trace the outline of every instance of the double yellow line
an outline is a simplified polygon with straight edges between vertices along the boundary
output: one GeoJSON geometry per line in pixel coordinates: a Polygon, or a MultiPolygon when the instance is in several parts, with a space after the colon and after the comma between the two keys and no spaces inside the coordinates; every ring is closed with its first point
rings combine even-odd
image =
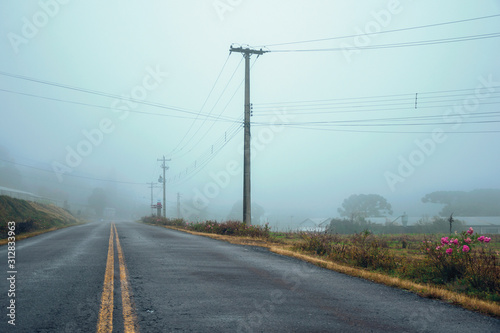
{"type": "Polygon", "coordinates": [[[98,322],[97,327],[97,332],[112,332],[113,328],[114,287],[114,239],[116,236],[116,245],[118,257],[120,274],[120,283],[122,299],[122,304],[125,333],[133,333],[138,332],[136,316],[133,308],[131,304],[131,299],[129,283],[127,277],[127,272],[123,254],[115,224],[113,222],[111,226],[109,242],[107,259],[104,283],[98,322]]]}

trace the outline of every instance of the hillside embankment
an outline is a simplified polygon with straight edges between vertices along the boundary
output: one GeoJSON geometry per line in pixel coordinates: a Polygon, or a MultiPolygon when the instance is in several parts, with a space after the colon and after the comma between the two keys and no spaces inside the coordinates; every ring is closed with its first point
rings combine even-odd
{"type": "Polygon", "coordinates": [[[8,232],[8,222],[15,222],[15,229],[16,239],[18,240],[49,231],[73,225],[79,224],[83,222],[75,217],[67,211],[57,206],[32,202],[4,196],[0,196],[0,245],[5,244],[7,240],[8,232]]]}

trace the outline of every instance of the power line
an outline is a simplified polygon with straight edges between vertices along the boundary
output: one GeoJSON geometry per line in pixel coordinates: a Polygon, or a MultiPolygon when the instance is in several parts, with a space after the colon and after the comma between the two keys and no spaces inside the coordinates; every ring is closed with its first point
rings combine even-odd
{"type": "MultiPolygon", "coordinates": [[[[326,102],[329,101],[350,101],[354,100],[356,101],[364,99],[374,99],[390,97],[395,97],[408,96],[412,97],[416,94],[413,91],[412,93],[392,94],[379,95],[363,96],[343,98],[325,99],[317,100],[295,101],[270,102],[264,103],[253,103],[258,106],[263,105],[284,104],[303,103],[326,102]]],[[[457,92],[463,92],[468,91],[473,92],[478,88],[463,88],[461,89],[444,90],[436,91],[431,91],[417,92],[420,94],[437,94],[457,92]]],[[[500,88],[500,86],[493,85],[491,88],[500,88]]],[[[498,91],[493,93],[499,93],[498,91]]]]}
{"type": "MultiPolygon", "coordinates": [[[[179,157],[182,157],[186,155],[196,148],[211,130],[215,124],[215,122],[212,123],[212,124],[205,132],[200,138],[193,146],[191,149],[179,157]]],[[[226,104],[219,115],[220,116],[226,111],[229,105],[232,101],[236,95],[236,94],[240,89],[244,82],[244,78],[235,90],[231,97],[226,104]]],[[[226,137],[228,132],[232,132],[230,131],[236,126],[243,124],[243,119],[238,120],[240,121],[236,121],[225,131],[223,136],[219,137],[218,141],[222,140],[226,137]]],[[[256,58],[251,66],[252,70],[257,60],[256,58]]]]}
{"type": "MultiPolygon", "coordinates": [[[[67,103],[89,107],[98,108],[108,110],[111,108],[109,106],[105,106],[74,101],[57,98],[48,97],[39,95],[21,92],[10,90],[4,89],[0,89],[0,91],[14,94],[54,101],[57,102],[67,103]]],[[[134,110],[126,110],[126,112],[141,114],[146,115],[158,116],[175,118],[190,119],[195,119],[192,117],[182,116],[142,111],[134,110]]],[[[237,119],[226,117],[217,117],[206,114],[204,116],[207,120],[218,121],[233,122],[237,119]]],[[[163,107],[160,105],[151,105],[152,107],[171,109],[170,107],[163,107]]],[[[186,111],[179,111],[190,114],[195,114],[195,112],[184,110],[186,111]]]]}
{"type": "Polygon", "coordinates": [[[170,184],[175,185],[181,184],[187,181],[192,178],[205,168],[204,167],[210,163],[219,153],[241,130],[242,126],[233,129],[232,131],[228,132],[224,141],[212,146],[213,150],[206,151],[204,155],[201,156],[193,163],[183,171],[178,173],[174,178],[170,178],[169,181],[170,184]]]}
{"type": "MultiPolygon", "coordinates": [[[[224,88],[219,97],[211,109],[209,113],[211,115],[215,108],[226,91],[229,85],[233,79],[237,71],[241,64],[241,60],[240,62],[234,71],[224,88]]],[[[205,123],[205,121],[203,121],[203,122],[198,128],[196,131],[190,138],[179,150],[179,152],[181,151],[194,139],[205,123]]],[[[213,126],[214,126],[215,122],[212,125],[198,141],[196,144],[194,144],[192,149],[180,156],[180,157],[184,156],[193,150],[198,144],[208,133],[213,126]]],[[[222,117],[222,113],[226,110],[227,106],[226,104],[226,106],[219,114],[216,119],[218,119],[218,117],[222,117]]],[[[234,94],[233,93],[233,97],[231,97],[230,102],[234,96],[234,94]]],[[[185,137],[188,133],[186,133],[185,137]]],[[[178,155],[177,158],[179,157],[178,155]]]]}
{"type": "MultiPolygon", "coordinates": [[[[293,128],[298,129],[319,131],[338,132],[364,133],[383,134],[433,134],[433,131],[393,131],[383,130],[379,131],[371,130],[363,130],[345,129],[325,128],[321,128],[302,126],[296,126],[292,125],[287,128],[293,128]]],[[[496,133],[500,133],[500,130],[467,131],[458,131],[452,130],[454,131],[446,131],[445,134],[483,134],[496,133]]]]}
{"type": "MultiPolygon", "coordinates": [[[[404,94],[399,94],[359,97],[315,100],[299,101],[288,101],[256,104],[255,111],[255,116],[265,116],[273,114],[275,109],[279,107],[286,109],[287,113],[295,115],[305,114],[310,115],[319,115],[343,113],[368,112],[389,111],[415,109],[415,93],[408,93],[404,94]]],[[[418,109],[424,109],[450,107],[456,107],[457,105],[449,104],[455,102],[462,102],[473,95],[478,88],[471,88],[469,89],[460,89],[419,93],[418,109]]],[[[490,91],[487,96],[482,96],[478,104],[485,105],[499,104],[500,91],[490,91]]],[[[493,88],[497,88],[500,86],[494,86],[493,88]]]]}
{"type": "MultiPolygon", "coordinates": [[[[346,107],[342,108],[323,107],[319,108],[306,107],[302,107],[299,109],[287,109],[287,113],[295,115],[325,115],[329,114],[352,113],[382,112],[394,111],[415,110],[414,106],[410,103],[400,103],[399,105],[406,105],[406,107],[387,107],[393,104],[381,105],[362,105],[354,106],[350,108],[346,107]],[[324,110],[322,111],[316,111],[318,110],[324,110]]],[[[438,105],[419,105],[417,110],[440,108],[451,108],[456,107],[456,104],[440,104],[438,105]]],[[[273,115],[274,113],[270,111],[265,111],[261,112],[258,108],[255,117],[273,115]]],[[[500,104],[500,100],[495,102],[479,102],[478,105],[491,105],[500,104]]]]}
{"type": "Polygon", "coordinates": [[[361,50],[379,49],[392,48],[409,47],[430,45],[450,43],[460,42],[483,39],[494,38],[500,37],[500,32],[496,32],[494,33],[465,36],[431,40],[427,40],[411,42],[405,42],[389,44],[384,44],[372,45],[356,47],[341,47],[321,49],[300,49],[278,50],[269,50],[274,53],[281,52],[279,53],[304,52],[334,52],[338,51],[361,50]]]}
{"type": "MultiPolygon", "coordinates": [[[[145,183],[141,182],[133,182],[119,181],[107,179],[98,178],[94,177],[79,175],[69,174],[64,175],[68,177],[78,178],[92,180],[107,182],[124,184],[135,185],[142,185],[145,183]]],[[[53,173],[53,171],[21,163],[9,161],[10,160],[0,159],[0,161],[33,169],[44,172],[49,173],[53,173]]]]}
{"type": "Polygon", "coordinates": [[[220,71],[207,97],[202,105],[198,114],[195,119],[191,124],[189,128],[179,142],[174,148],[169,155],[172,155],[183,141],[189,133],[194,125],[196,120],[197,120],[199,115],[204,108],[213,92],[216,86],[216,85],[220,78],[227,64],[230,57],[230,54],[229,54],[220,71]]]}
{"type": "MultiPolygon", "coordinates": [[[[394,105],[394,103],[388,103],[391,102],[401,102],[399,101],[413,102],[415,98],[415,93],[411,94],[404,94],[409,97],[399,98],[389,98],[383,99],[375,98],[363,100],[363,98],[353,98],[348,101],[342,101],[346,99],[316,100],[318,101],[290,102],[280,102],[265,104],[254,104],[254,107],[260,110],[273,109],[277,107],[295,108],[329,106],[352,107],[363,105],[373,106],[394,105]]],[[[450,102],[463,100],[470,95],[468,94],[439,95],[435,96],[425,96],[425,93],[419,93],[419,102],[433,103],[442,102],[450,102]],[[452,99],[446,99],[448,98],[454,98],[452,99]]],[[[493,96],[482,97],[481,99],[487,99],[500,98],[500,91],[488,93],[493,96]]]]}
{"type": "MultiPolygon", "coordinates": [[[[169,181],[174,184],[179,184],[182,178],[182,183],[190,179],[200,172],[204,167],[210,163],[226,144],[234,138],[241,129],[243,122],[243,118],[241,120],[232,124],[211,146],[211,148],[201,155],[192,163],[187,167],[185,172],[180,172],[174,179],[170,178],[169,181]]],[[[226,110],[240,88],[244,81],[243,79],[219,115],[220,115],[226,110]]],[[[184,156],[193,150],[203,139],[208,134],[215,123],[207,129],[205,133],[192,148],[180,157],[184,156]]],[[[252,69],[255,64],[257,59],[255,59],[251,67],[252,69]]]]}
{"type": "MultiPolygon", "coordinates": [[[[167,105],[159,103],[151,102],[129,98],[125,98],[122,96],[115,94],[82,88],[72,86],[38,79],[28,77],[15,74],[8,73],[0,71],[0,75],[11,77],[18,79],[30,81],[46,85],[77,91],[94,95],[117,99],[123,101],[128,101],[136,103],[160,108],[173,111],[190,114],[198,115],[199,112],[189,110],[177,107],[167,105]]],[[[42,98],[47,99],[52,99],[50,98],[26,93],[12,92],[16,93],[29,96],[42,98]]],[[[147,114],[149,113],[135,111],[131,110],[125,110],[131,112],[143,113],[147,114]]],[[[68,103],[80,104],[84,105],[86,103],[74,102],[70,102],[68,103]]],[[[59,99],[60,102],[65,100],[59,99]]],[[[95,106],[97,107],[104,108],[101,106],[95,106]]],[[[13,92],[11,91],[4,90],[4,91],[13,92]]],[[[57,100],[56,98],[51,100],[57,100]]]]}
{"type": "MultiPolygon", "coordinates": [[[[454,125],[457,123],[451,122],[443,122],[421,123],[387,123],[365,124],[355,123],[358,122],[363,122],[363,120],[350,120],[348,121],[316,121],[308,122],[286,123],[273,123],[274,126],[307,125],[312,126],[316,125],[341,126],[366,127],[385,126],[424,126],[447,125],[454,125]]],[[[461,124],[481,124],[500,123],[500,120],[484,120],[480,121],[462,121],[461,124]]],[[[272,125],[269,123],[251,123],[254,125],[258,125],[262,126],[267,125],[272,125]]]]}
{"type": "MultiPolygon", "coordinates": [[[[391,121],[396,121],[419,120],[431,120],[438,119],[444,117],[441,115],[424,115],[420,116],[395,117],[387,118],[375,118],[369,119],[347,120],[324,121],[312,122],[307,122],[307,124],[318,123],[324,124],[329,123],[363,123],[368,122],[391,121]]],[[[500,116],[500,111],[493,112],[484,112],[467,114],[467,118],[483,118],[496,117],[500,116]]],[[[454,117],[461,118],[465,116],[461,114],[456,113],[448,115],[448,117],[452,118],[454,117]]],[[[253,122],[253,124],[258,125],[269,125],[268,123],[260,122],[253,122]]],[[[275,124],[278,125],[283,125],[292,124],[292,123],[285,123],[281,124],[275,124]]],[[[294,125],[299,123],[293,123],[294,125]]]]}
{"type": "MultiPolygon", "coordinates": [[[[468,22],[478,20],[488,19],[496,17],[500,17],[500,14],[491,15],[466,19],[451,21],[439,23],[425,25],[396,29],[377,32],[370,33],[366,33],[363,35],[375,35],[406,31],[427,28],[446,25],[468,22]]],[[[289,42],[272,44],[263,45],[258,47],[268,47],[298,44],[320,42],[341,39],[358,37],[360,34],[355,34],[353,35],[348,35],[333,37],[318,39],[298,41],[289,42]]]]}

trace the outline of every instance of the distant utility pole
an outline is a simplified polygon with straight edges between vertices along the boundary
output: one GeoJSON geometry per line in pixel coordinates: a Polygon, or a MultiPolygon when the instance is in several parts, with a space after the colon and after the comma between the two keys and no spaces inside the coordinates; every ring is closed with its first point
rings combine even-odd
{"type": "Polygon", "coordinates": [[[179,219],[181,218],[180,209],[180,199],[181,197],[180,193],[177,193],[177,218],[179,219]]]}
{"type": "Polygon", "coordinates": [[[251,140],[250,125],[251,104],[250,99],[250,58],[253,53],[259,56],[270,51],[256,50],[240,47],[236,48],[232,46],[230,48],[230,52],[235,52],[242,53],[245,58],[245,91],[244,114],[244,173],[243,196],[243,222],[251,226],[251,176],[250,153],[250,144],[251,140]]]}
{"type": "Polygon", "coordinates": [[[157,159],[157,161],[161,161],[163,162],[161,166],[163,169],[163,179],[160,175],[158,183],[163,183],[163,217],[167,218],[166,217],[166,192],[165,188],[166,186],[166,182],[165,173],[167,169],[169,169],[170,168],[166,166],[166,162],[169,161],[171,161],[171,159],[166,159],[164,155],[162,159],[157,159]]]}
{"type": "Polygon", "coordinates": [[[148,184],[151,190],[151,206],[150,204],[151,210],[151,215],[153,215],[153,188],[158,188],[158,186],[153,185],[157,183],[152,182],[150,183],[146,183],[148,184]]]}

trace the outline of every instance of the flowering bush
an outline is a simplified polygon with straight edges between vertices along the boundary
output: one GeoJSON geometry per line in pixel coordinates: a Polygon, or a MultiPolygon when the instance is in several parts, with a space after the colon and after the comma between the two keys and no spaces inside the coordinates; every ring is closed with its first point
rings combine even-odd
{"type": "MultiPolygon", "coordinates": [[[[436,246],[436,251],[439,251],[444,248],[444,252],[448,255],[452,255],[454,253],[460,254],[461,252],[466,253],[470,252],[475,245],[481,245],[477,242],[486,244],[490,242],[491,238],[483,236],[479,236],[478,234],[474,234],[474,230],[471,226],[467,231],[461,233],[461,237],[454,238],[446,237],[442,237],[440,241],[440,245],[436,246]]],[[[427,252],[430,252],[430,248],[426,248],[427,252]]],[[[424,241],[424,243],[429,243],[429,241],[424,241]]]]}
{"type": "Polygon", "coordinates": [[[498,264],[497,255],[487,249],[487,245],[491,240],[491,238],[475,233],[472,227],[458,235],[456,233],[454,237],[442,237],[437,245],[430,241],[424,240],[423,245],[424,251],[427,253],[428,263],[440,273],[443,282],[447,282],[458,280],[465,282],[476,289],[488,292],[496,292],[500,291],[500,268],[498,264]]]}

